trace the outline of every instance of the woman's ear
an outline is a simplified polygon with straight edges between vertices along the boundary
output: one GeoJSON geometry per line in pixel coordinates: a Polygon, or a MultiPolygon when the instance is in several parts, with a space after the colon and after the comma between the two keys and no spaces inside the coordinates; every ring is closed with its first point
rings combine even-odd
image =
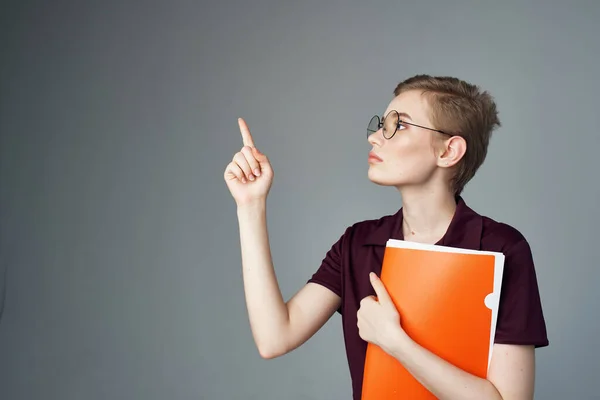
{"type": "Polygon", "coordinates": [[[443,143],[442,151],[438,158],[438,165],[444,167],[451,167],[457,164],[464,156],[468,147],[464,138],[459,136],[452,136],[443,143]]]}

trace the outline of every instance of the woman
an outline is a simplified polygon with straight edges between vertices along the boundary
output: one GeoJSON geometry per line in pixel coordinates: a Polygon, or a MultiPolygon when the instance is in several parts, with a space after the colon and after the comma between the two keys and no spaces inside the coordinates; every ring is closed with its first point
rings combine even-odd
{"type": "Polygon", "coordinates": [[[369,157],[369,179],[376,184],[395,187],[400,191],[403,207],[396,213],[376,220],[362,221],[350,226],[328,252],[321,265],[307,283],[287,302],[282,298],[272,263],[266,224],[266,199],[273,177],[273,171],[266,156],[258,150],[244,121],[239,120],[244,146],[225,170],[225,180],[236,203],[239,222],[245,294],[254,339],[262,358],[273,358],[289,352],[308,340],[337,310],[342,316],[344,336],[355,399],[360,399],[367,342],[374,343],[401,362],[416,379],[439,399],[533,399],[536,347],[548,346],[546,330],[531,251],[525,238],[514,228],[478,214],[468,207],[460,195],[464,187],[484,161],[492,131],[500,125],[495,104],[490,95],[473,85],[455,78],[418,75],[399,83],[383,117],[374,117],[368,127],[368,140],[372,147],[369,157]],[[506,258],[493,354],[487,379],[482,379],[453,366],[414,342],[403,330],[401,318],[378,277],[386,241],[390,238],[473,249],[504,252],[506,258]]]}

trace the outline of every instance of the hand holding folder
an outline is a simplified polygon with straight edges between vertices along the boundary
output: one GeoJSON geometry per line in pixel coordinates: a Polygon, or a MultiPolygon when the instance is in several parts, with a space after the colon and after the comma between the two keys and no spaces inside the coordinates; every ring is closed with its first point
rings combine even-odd
{"type": "MultiPolygon", "coordinates": [[[[500,253],[460,249],[391,239],[387,243],[380,277],[400,315],[401,327],[415,342],[454,365],[472,374],[486,378],[493,346],[504,263],[504,255],[500,253]]],[[[436,399],[397,360],[375,345],[368,343],[363,382],[362,400],[410,399],[415,400],[436,399]]]]}

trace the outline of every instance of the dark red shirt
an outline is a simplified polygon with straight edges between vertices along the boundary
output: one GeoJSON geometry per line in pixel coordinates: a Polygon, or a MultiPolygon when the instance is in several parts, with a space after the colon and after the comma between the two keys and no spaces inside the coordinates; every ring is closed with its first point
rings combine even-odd
{"type": "MultiPolygon", "coordinates": [[[[437,244],[468,249],[501,252],[505,255],[504,272],[495,338],[495,343],[531,345],[541,347],[549,345],[532,254],[529,244],[521,233],[513,227],[480,215],[467,206],[462,198],[458,197],[456,211],[447,231],[437,244]]],[[[359,222],[349,227],[327,253],[321,265],[309,281],[323,285],[341,297],[342,301],[338,311],[341,315],[346,350],[352,383],[353,398],[359,400],[361,395],[364,365],[367,343],[359,337],[357,325],[357,314],[362,298],[375,294],[367,275],[372,271],[380,275],[385,246],[388,239],[403,239],[402,224],[402,208],[396,214],[385,216],[379,219],[359,222]]]]}

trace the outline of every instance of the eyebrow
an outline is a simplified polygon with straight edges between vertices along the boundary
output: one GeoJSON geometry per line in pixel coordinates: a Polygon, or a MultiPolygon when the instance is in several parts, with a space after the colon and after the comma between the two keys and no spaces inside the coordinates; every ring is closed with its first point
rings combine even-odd
{"type": "Polygon", "coordinates": [[[402,118],[411,120],[412,122],[412,119],[410,115],[404,112],[398,112],[399,117],[402,119],[402,118]]]}

